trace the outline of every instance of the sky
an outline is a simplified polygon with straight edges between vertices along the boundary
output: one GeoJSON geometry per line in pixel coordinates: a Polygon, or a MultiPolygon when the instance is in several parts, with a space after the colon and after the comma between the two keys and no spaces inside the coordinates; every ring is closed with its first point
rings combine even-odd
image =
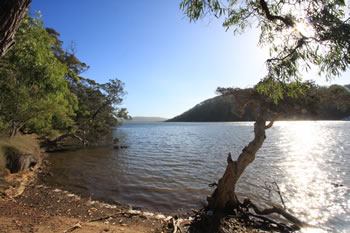
{"type": "MultiPolygon", "coordinates": [[[[116,0],[62,0],[58,1],[44,0],[32,0],[30,7],[32,11],[40,11],[44,22],[44,26],[53,28],[61,34],[60,38],[67,48],[73,43],[76,49],[76,55],[80,61],[85,62],[91,68],[81,76],[103,83],[111,79],[117,78],[124,82],[127,94],[122,105],[127,108],[131,116],[153,116],[171,118],[182,113],[209,98],[216,96],[215,91],[217,87],[238,87],[242,88],[251,87],[262,79],[266,74],[266,68],[264,62],[268,55],[267,49],[258,47],[258,31],[254,29],[249,30],[241,35],[234,35],[232,31],[226,31],[222,26],[222,20],[211,17],[205,18],[192,24],[179,8],[180,0],[136,0],[132,1],[116,0]]],[[[350,71],[328,83],[320,77],[312,77],[320,85],[343,84],[350,84],[350,71]]]]}

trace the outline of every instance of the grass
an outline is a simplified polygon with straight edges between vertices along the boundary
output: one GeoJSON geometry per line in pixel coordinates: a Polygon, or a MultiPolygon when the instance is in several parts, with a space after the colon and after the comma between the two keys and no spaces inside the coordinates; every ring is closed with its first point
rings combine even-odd
{"type": "Polygon", "coordinates": [[[28,153],[33,154],[37,159],[40,155],[40,149],[38,141],[34,138],[36,137],[32,135],[18,135],[14,137],[0,136],[0,176],[3,176],[5,174],[4,170],[6,167],[6,162],[9,157],[10,156],[14,156],[18,154],[17,152],[22,153],[28,153]]]}

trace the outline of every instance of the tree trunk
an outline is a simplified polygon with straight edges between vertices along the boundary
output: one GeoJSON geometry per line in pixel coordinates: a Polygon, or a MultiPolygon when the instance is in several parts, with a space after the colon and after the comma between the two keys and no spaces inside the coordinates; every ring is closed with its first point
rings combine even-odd
{"type": "Polygon", "coordinates": [[[10,137],[12,137],[16,136],[16,135],[18,131],[16,127],[12,127],[10,135],[10,137]]]}
{"type": "Polygon", "coordinates": [[[254,161],[255,155],[262,145],[266,137],[265,134],[265,130],[273,125],[273,122],[281,115],[279,115],[266,126],[265,112],[261,111],[254,125],[254,139],[244,148],[236,161],[233,161],[230,153],[228,154],[227,165],[225,172],[223,176],[219,181],[217,187],[211,196],[207,196],[208,204],[209,209],[213,209],[220,210],[238,207],[239,203],[237,198],[235,194],[235,186],[240,177],[248,165],[254,161]]]}
{"type": "Polygon", "coordinates": [[[0,57],[6,54],[6,53],[15,43],[14,36],[17,29],[31,1],[32,0],[1,0],[0,3],[0,57]]]}

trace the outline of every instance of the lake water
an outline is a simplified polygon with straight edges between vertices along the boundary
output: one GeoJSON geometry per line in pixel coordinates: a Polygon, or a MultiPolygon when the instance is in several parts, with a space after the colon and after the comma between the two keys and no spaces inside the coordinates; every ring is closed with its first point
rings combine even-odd
{"type": "MultiPolygon", "coordinates": [[[[117,202],[167,212],[201,207],[207,195],[214,190],[207,185],[218,180],[224,172],[228,151],[235,158],[253,137],[253,122],[240,122],[236,123],[145,123],[125,124],[114,132],[121,142],[128,145],[127,149],[117,150],[110,146],[91,148],[68,152],[50,154],[54,176],[49,179],[53,185],[62,185],[65,189],[112,203],[117,202]]],[[[301,219],[330,232],[350,232],[350,122],[302,121],[304,122],[276,122],[274,126],[267,131],[267,138],[263,146],[259,151],[254,162],[250,165],[239,181],[237,191],[240,197],[249,197],[265,207],[272,202],[280,204],[279,196],[265,188],[275,181],[278,185],[287,208],[301,219]]]]}

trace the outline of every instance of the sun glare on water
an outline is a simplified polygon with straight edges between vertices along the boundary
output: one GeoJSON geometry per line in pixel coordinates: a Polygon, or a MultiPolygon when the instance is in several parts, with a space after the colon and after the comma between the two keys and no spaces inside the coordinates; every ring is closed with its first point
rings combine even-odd
{"type": "MultiPolygon", "coordinates": [[[[323,131],[321,127],[314,122],[293,122],[289,130],[281,135],[281,140],[288,141],[288,148],[281,148],[285,156],[280,165],[281,169],[287,173],[285,181],[282,181],[281,187],[282,193],[288,193],[287,200],[287,208],[294,211],[299,215],[302,220],[316,227],[321,223],[325,223],[331,219],[333,215],[341,214],[345,213],[342,205],[334,205],[335,201],[339,197],[335,191],[334,183],[329,180],[332,172],[327,169],[329,158],[324,152],[332,143],[331,135],[326,131],[323,131]],[[328,211],[319,211],[325,209],[328,211]]],[[[319,228],[306,228],[302,232],[324,232],[319,228]]]]}

